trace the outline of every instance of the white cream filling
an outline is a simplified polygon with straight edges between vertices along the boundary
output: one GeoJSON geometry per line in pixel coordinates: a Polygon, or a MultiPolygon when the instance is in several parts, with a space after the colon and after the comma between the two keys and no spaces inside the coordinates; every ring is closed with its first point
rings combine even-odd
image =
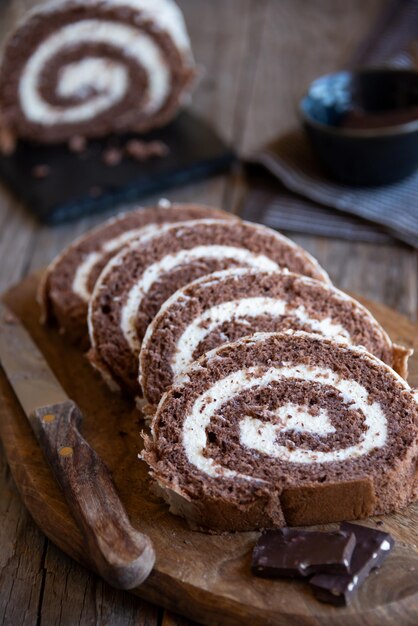
{"type": "Polygon", "coordinates": [[[368,391],[355,380],[344,380],[331,369],[301,365],[291,366],[278,366],[269,368],[260,376],[258,366],[237,371],[218,381],[195,401],[190,412],[184,419],[182,431],[182,439],[186,457],[191,464],[209,476],[234,477],[238,476],[247,480],[255,480],[254,478],[223,467],[204,454],[207,442],[206,430],[214,416],[219,413],[223,404],[249,389],[266,386],[272,382],[287,379],[306,381],[332,386],[340,392],[344,403],[351,409],[361,411],[364,417],[365,430],[362,434],[359,442],[354,445],[326,452],[295,447],[291,449],[276,442],[276,438],[279,433],[294,426],[301,432],[317,433],[318,437],[330,432],[331,423],[325,409],[317,416],[311,414],[301,406],[297,411],[295,406],[287,407],[279,415],[282,419],[285,412],[289,412],[290,417],[280,423],[275,424],[267,423],[253,417],[243,416],[239,423],[240,441],[241,445],[270,457],[293,463],[303,464],[326,463],[356,458],[367,454],[374,449],[383,447],[387,439],[387,419],[380,405],[376,402],[370,403],[368,391]]]}
{"type": "Polygon", "coordinates": [[[79,265],[75,272],[72,285],[72,291],[78,295],[83,301],[88,302],[92,293],[89,287],[89,282],[91,274],[95,267],[102,261],[104,256],[111,252],[115,252],[123,246],[139,237],[143,234],[158,228],[157,226],[151,224],[144,227],[123,232],[120,235],[109,240],[103,244],[100,250],[89,253],[79,265]]]}
{"type": "MultiPolygon", "coordinates": [[[[141,16],[147,21],[151,21],[155,23],[155,27],[169,34],[174,43],[182,52],[191,57],[190,42],[182,12],[174,0],[104,0],[95,2],[91,0],[88,5],[95,6],[100,5],[112,7],[127,7],[141,13],[141,16]]],[[[65,7],[63,0],[47,0],[26,13],[26,17],[28,18],[35,14],[44,13],[52,13],[65,7]]],[[[84,6],[86,3],[81,0],[78,4],[84,6]]]]}
{"type": "Polygon", "coordinates": [[[191,249],[183,249],[173,254],[167,255],[158,261],[147,267],[140,279],[135,283],[129,292],[126,302],[122,308],[120,327],[125,338],[133,353],[138,353],[140,346],[136,331],[136,317],[142,301],[153,285],[165,274],[184,264],[188,264],[201,259],[230,259],[246,266],[269,270],[277,270],[279,265],[264,255],[256,255],[247,249],[229,246],[217,245],[201,245],[191,249]]]}
{"type": "Polygon", "coordinates": [[[154,22],[159,30],[166,31],[179,49],[184,53],[191,56],[190,41],[187,31],[182,12],[176,3],[172,0],[108,0],[107,3],[112,6],[119,5],[123,7],[127,6],[143,13],[145,18],[154,22]]]}
{"type": "Polygon", "coordinates": [[[194,319],[191,324],[187,327],[177,341],[176,350],[170,363],[174,377],[182,372],[193,360],[193,353],[201,342],[220,325],[233,319],[239,321],[245,318],[266,315],[273,317],[280,317],[284,315],[293,316],[298,321],[310,326],[310,329],[330,338],[342,337],[349,342],[350,336],[341,324],[334,322],[329,316],[320,320],[310,317],[304,307],[292,308],[290,303],[284,300],[262,297],[253,297],[233,301],[225,302],[212,307],[194,319]]]}
{"type": "MultiPolygon", "coordinates": [[[[336,429],[331,422],[327,411],[321,408],[316,415],[309,415],[309,407],[288,402],[284,405],[280,406],[277,410],[270,412],[275,423],[268,423],[262,422],[267,432],[271,427],[271,435],[273,439],[277,437],[278,432],[283,433],[287,431],[293,431],[303,433],[309,433],[324,436],[335,433],[336,429]],[[308,414],[310,419],[305,419],[308,414]]],[[[245,430],[246,426],[251,431],[259,420],[246,416],[241,424],[241,430],[245,430]]]]}
{"type": "Polygon", "coordinates": [[[72,62],[62,67],[59,73],[59,81],[57,87],[57,94],[63,98],[70,98],[76,93],[80,97],[88,98],[92,89],[100,93],[108,93],[112,91],[116,91],[122,94],[126,89],[126,73],[124,69],[119,63],[109,59],[97,58],[87,58],[72,62]]]}
{"type": "Polygon", "coordinates": [[[51,125],[62,123],[74,123],[88,120],[113,106],[123,98],[129,88],[129,78],[127,69],[122,62],[97,58],[88,59],[84,58],[61,69],[58,80],[57,93],[68,97],[86,94],[92,88],[98,91],[84,102],[64,107],[51,105],[43,99],[39,91],[39,85],[41,74],[47,63],[61,51],[75,45],[95,43],[107,44],[120,50],[144,68],[148,78],[148,92],[144,112],[150,114],[158,110],[164,102],[170,88],[170,73],[160,49],[151,37],[134,27],[114,22],[91,19],[72,23],[59,29],[43,41],[28,60],[22,72],[19,85],[19,94],[21,107],[26,117],[36,123],[51,125]]]}
{"type": "Polygon", "coordinates": [[[72,284],[72,291],[78,295],[84,302],[88,302],[91,294],[88,284],[89,278],[93,269],[104,256],[99,252],[93,252],[88,254],[82,263],[77,267],[72,284]]]}

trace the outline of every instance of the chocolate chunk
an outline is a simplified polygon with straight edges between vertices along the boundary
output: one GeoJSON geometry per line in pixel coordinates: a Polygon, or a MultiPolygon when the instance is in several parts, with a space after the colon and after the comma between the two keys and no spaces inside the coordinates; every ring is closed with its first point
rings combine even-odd
{"type": "Polygon", "coordinates": [[[395,540],[387,533],[370,528],[344,522],[340,527],[342,531],[354,533],[356,543],[349,569],[349,574],[337,575],[331,575],[323,573],[315,575],[309,582],[313,589],[316,598],[322,601],[336,605],[346,605],[356,590],[363,582],[371,571],[380,566],[393,547],[395,540]]]}
{"type": "Polygon", "coordinates": [[[251,568],[254,575],[265,577],[305,577],[315,573],[348,574],[350,561],[355,545],[355,537],[351,531],[343,530],[328,533],[285,528],[277,531],[268,531],[262,534],[254,548],[251,568]]]}

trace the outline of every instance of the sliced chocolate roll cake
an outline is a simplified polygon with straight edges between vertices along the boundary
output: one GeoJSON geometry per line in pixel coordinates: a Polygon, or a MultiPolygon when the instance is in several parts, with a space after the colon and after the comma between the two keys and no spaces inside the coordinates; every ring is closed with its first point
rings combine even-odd
{"type": "Polygon", "coordinates": [[[368,310],[355,300],[328,284],[302,276],[286,272],[268,272],[246,269],[230,269],[201,278],[184,287],[167,300],[147,329],[140,353],[140,383],[145,398],[150,404],[155,405],[177,376],[195,360],[208,351],[220,345],[240,338],[258,331],[273,332],[291,329],[318,333],[326,337],[340,339],[355,345],[362,345],[370,352],[393,367],[400,364],[400,354],[403,353],[402,373],[406,377],[408,350],[393,345],[388,336],[368,310]]]}
{"type": "Polygon", "coordinates": [[[236,267],[249,267],[267,270],[275,270],[286,267],[298,273],[310,275],[324,281],[329,280],[326,274],[309,254],[289,240],[268,228],[240,221],[198,220],[161,227],[131,243],[108,263],[97,282],[89,306],[89,331],[92,348],[90,355],[92,364],[100,370],[107,380],[111,378],[118,384],[135,393],[139,393],[138,374],[138,359],[140,347],[148,325],[156,314],[164,301],[178,289],[197,278],[219,270],[236,267]]]}
{"type": "Polygon", "coordinates": [[[288,331],[284,333],[260,333],[217,348],[202,357],[183,373],[162,399],[152,423],[152,436],[145,438],[143,457],[150,467],[151,473],[173,513],[184,516],[193,525],[221,531],[318,524],[398,511],[410,503],[414,497],[418,448],[418,400],[406,382],[388,366],[365,350],[301,331],[288,331]]]}
{"type": "Polygon", "coordinates": [[[87,326],[88,302],[97,279],[106,264],[129,242],[135,239],[142,233],[145,226],[158,225],[205,217],[212,217],[218,219],[236,219],[234,216],[223,211],[197,204],[173,204],[163,199],[158,206],[138,209],[109,220],[80,237],[64,250],[47,268],[40,286],[39,298],[43,311],[43,321],[56,320],[62,332],[66,334],[73,343],[79,343],[87,349],[89,345],[87,326]]]}
{"type": "Polygon", "coordinates": [[[0,112],[3,128],[16,136],[47,143],[66,141],[75,135],[94,137],[126,131],[145,131],[164,124],[174,116],[188,89],[195,73],[188,35],[181,11],[173,0],[53,0],[35,8],[24,17],[4,47],[0,69],[0,112]]]}

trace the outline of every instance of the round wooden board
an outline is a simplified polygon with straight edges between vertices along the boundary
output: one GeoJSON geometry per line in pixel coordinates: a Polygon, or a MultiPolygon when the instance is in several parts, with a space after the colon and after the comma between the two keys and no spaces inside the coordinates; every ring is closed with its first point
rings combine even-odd
{"type": "MultiPolygon", "coordinates": [[[[157,554],[155,569],[144,585],[133,591],[140,596],[205,624],[258,625],[371,625],[418,625],[418,503],[399,514],[382,518],[383,526],[378,527],[394,534],[396,547],[378,573],[372,573],[349,607],[337,608],[316,602],[307,584],[296,581],[267,581],[251,576],[249,569],[251,551],[258,533],[211,535],[190,531],[182,519],[172,516],[165,505],[150,493],[146,467],[138,458],[141,443],[140,432],[143,427],[140,416],[128,402],[110,392],[92,370],[83,356],[64,341],[55,330],[41,328],[35,297],[38,276],[31,276],[4,295],[6,302],[22,320],[39,346],[70,397],[78,403],[84,414],[83,434],[109,467],[133,525],[151,537],[157,554]]],[[[27,420],[0,369],[0,432],[10,467],[25,504],[35,520],[49,538],[66,553],[89,568],[81,535],[38,447],[27,420]]],[[[368,302],[369,307],[395,341],[411,345],[417,330],[407,319],[380,305],[368,302]]],[[[411,362],[410,383],[418,386],[418,358],[411,362]]],[[[377,520],[371,519],[364,522],[374,527],[377,520]]]]}

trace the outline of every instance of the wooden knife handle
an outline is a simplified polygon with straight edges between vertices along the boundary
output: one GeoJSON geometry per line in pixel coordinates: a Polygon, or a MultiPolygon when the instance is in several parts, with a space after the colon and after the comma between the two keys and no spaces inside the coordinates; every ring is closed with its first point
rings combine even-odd
{"type": "Polygon", "coordinates": [[[137,531],[132,527],[114,486],[109,470],[81,435],[78,428],[82,415],[76,404],[69,400],[63,403],[37,409],[29,416],[31,423],[46,457],[70,507],[72,512],[86,539],[89,555],[99,574],[113,586],[123,589],[131,589],[141,584],[150,573],[155,561],[155,553],[149,537],[137,531]]]}

